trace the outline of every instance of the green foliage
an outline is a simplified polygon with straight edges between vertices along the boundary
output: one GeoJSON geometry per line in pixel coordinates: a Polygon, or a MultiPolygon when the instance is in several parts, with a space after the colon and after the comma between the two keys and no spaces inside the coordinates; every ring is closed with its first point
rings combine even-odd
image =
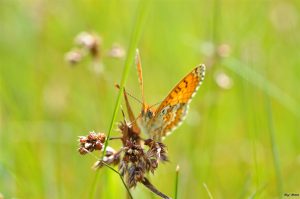
{"type": "MultiPolygon", "coordinates": [[[[300,26],[299,1],[219,1],[150,1],[150,5],[136,1],[33,1],[3,0],[0,7],[0,174],[0,193],[6,198],[90,198],[126,198],[126,191],[118,175],[105,167],[96,172],[90,168],[96,160],[94,156],[81,156],[77,151],[77,136],[86,134],[90,131],[111,132],[111,136],[118,136],[112,118],[114,110],[116,114],[115,122],[122,120],[119,104],[120,92],[114,87],[114,83],[124,84],[135,97],[140,98],[141,94],[133,61],[135,46],[139,48],[142,61],[146,101],[151,105],[161,101],[172,87],[188,72],[199,63],[205,63],[208,67],[205,80],[191,104],[189,113],[183,125],[165,140],[171,162],[161,165],[150,181],[162,192],[173,197],[176,165],[180,165],[180,176],[176,190],[179,198],[280,198],[285,193],[299,193],[299,164],[300,141],[299,122],[300,116],[299,67],[300,26]],[[64,61],[65,53],[72,48],[74,36],[83,31],[89,31],[100,35],[102,39],[100,55],[104,68],[103,73],[96,73],[93,69],[93,60],[87,57],[74,67],[64,61]],[[114,43],[118,43],[127,51],[124,59],[112,59],[106,55],[114,43]]],[[[141,184],[131,192],[134,198],[156,198],[141,184]]],[[[140,110],[140,105],[131,99],[136,116],[140,110]]],[[[119,141],[110,141],[109,145],[120,147],[119,141]]],[[[95,153],[98,158],[102,153],[95,153]]]]}

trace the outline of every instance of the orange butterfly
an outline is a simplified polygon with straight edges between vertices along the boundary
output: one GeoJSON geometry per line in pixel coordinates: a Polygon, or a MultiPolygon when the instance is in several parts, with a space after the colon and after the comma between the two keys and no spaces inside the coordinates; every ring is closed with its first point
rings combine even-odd
{"type": "Polygon", "coordinates": [[[169,134],[179,126],[180,126],[186,115],[192,98],[196,93],[199,87],[204,80],[205,72],[205,65],[201,64],[195,68],[189,73],[176,85],[162,102],[156,110],[154,110],[145,103],[144,96],[143,82],[141,62],[138,50],[137,49],[136,58],[136,62],[138,74],[138,77],[142,93],[142,110],[138,121],[138,125],[141,130],[150,136],[153,140],[160,141],[164,137],[169,134]]]}

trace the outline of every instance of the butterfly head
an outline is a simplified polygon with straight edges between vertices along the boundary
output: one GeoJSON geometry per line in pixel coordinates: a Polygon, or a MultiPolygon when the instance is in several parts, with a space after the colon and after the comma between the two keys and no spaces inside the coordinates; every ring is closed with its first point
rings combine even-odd
{"type": "Polygon", "coordinates": [[[146,105],[143,105],[141,113],[142,118],[146,119],[147,120],[148,120],[154,117],[154,110],[152,110],[150,106],[146,105]]]}

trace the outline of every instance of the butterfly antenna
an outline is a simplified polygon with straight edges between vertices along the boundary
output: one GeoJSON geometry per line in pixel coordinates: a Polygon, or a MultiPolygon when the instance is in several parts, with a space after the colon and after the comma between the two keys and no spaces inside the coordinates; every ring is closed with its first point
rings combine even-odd
{"type": "MultiPolygon", "coordinates": [[[[129,92],[125,91],[127,95],[131,97],[138,102],[138,103],[143,104],[143,102],[139,100],[139,99],[135,97],[131,94],[129,92]]],[[[120,89],[120,85],[119,84],[115,84],[115,87],[119,89],[120,89]]]]}
{"type": "Polygon", "coordinates": [[[158,102],[150,106],[149,108],[151,108],[157,105],[162,103],[162,101],[158,102]]]}
{"type": "Polygon", "coordinates": [[[131,121],[131,124],[133,124],[137,122],[137,121],[141,116],[141,114],[138,115],[140,116],[137,116],[135,120],[131,121]]]}

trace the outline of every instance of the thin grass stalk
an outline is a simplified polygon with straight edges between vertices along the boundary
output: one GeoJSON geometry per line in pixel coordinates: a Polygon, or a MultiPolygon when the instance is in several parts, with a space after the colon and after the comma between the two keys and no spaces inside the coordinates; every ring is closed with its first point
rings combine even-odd
{"type": "Polygon", "coordinates": [[[176,168],[175,184],[175,192],[174,199],[177,199],[178,197],[178,190],[179,176],[179,172],[180,168],[178,164],[176,168]]]}
{"type": "Polygon", "coordinates": [[[216,47],[219,43],[219,39],[220,41],[219,35],[221,27],[220,28],[221,18],[222,20],[221,15],[221,1],[219,0],[214,0],[213,7],[214,5],[213,10],[213,28],[212,37],[213,37],[212,39],[214,43],[214,44],[216,47]]]}
{"type": "Polygon", "coordinates": [[[204,187],[208,195],[209,199],[213,199],[213,197],[211,193],[206,184],[207,183],[203,183],[203,187],[204,187]]]}
{"type": "Polygon", "coordinates": [[[251,157],[253,164],[253,173],[252,171],[253,176],[251,177],[247,177],[246,183],[245,183],[241,193],[241,197],[239,198],[245,198],[248,193],[250,186],[252,186],[252,182],[255,186],[255,190],[259,189],[260,185],[260,172],[260,168],[257,157],[258,159],[257,153],[258,155],[257,146],[257,141],[258,137],[257,132],[259,132],[259,129],[257,127],[257,116],[258,118],[257,111],[253,110],[257,109],[256,96],[251,92],[257,92],[255,88],[254,91],[252,91],[249,87],[253,87],[249,83],[245,81],[241,81],[242,85],[244,85],[240,88],[242,89],[243,97],[241,100],[242,104],[241,110],[244,110],[243,113],[246,123],[245,123],[247,131],[247,133],[250,139],[251,145],[251,157]],[[248,108],[243,108],[246,107],[248,108]]]}
{"type": "Polygon", "coordinates": [[[125,187],[127,192],[127,196],[131,199],[133,199],[133,195],[132,197],[130,190],[126,184],[122,176],[119,172],[109,165],[104,162],[101,163],[113,171],[118,174],[121,179],[122,182],[125,187]]]}
{"type": "Polygon", "coordinates": [[[203,182],[203,186],[206,191],[209,198],[210,199],[214,199],[214,198],[208,188],[206,184],[204,183],[203,182]]]}
{"type": "Polygon", "coordinates": [[[22,114],[15,104],[17,104],[14,100],[14,99],[10,97],[11,95],[11,91],[7,89],[7,86],[6,86],[4,81],[0,75],[0,101],[1,105],[3,103],[5,108],[6,106],[12,113],[15,119],[22,119],[24,114],[22,114]]]}
{"type": "Polygon", "coordinates": [[[115,105],[111,122],[109,128],[106,141],[105,142],[103,151],[102,156],[103,157],[105,156],[106,150],[110,136],[111,133],[114,125],[117,113],[119,110],[120,103],[122,94],[124,87],[126,81],[129,73],[130,67],[134,61],[136,48],[137,48],[137,44],[139,40],[141,35],[142,27],[145,23],[145,18],[147,5],[146,1],[140,1],[138,8],[138,12],[136,16],[136,20],[132,36],[130,42],[129,47],[127,52],[128,52],[125,63],[120,84],[120,88],[118,94],[115,105]]]}
{"type": "MultiPolygon", "coordinates": [[[[213,2],[212,13],[212,30],[211,34],[212,42],[215,48],[219,45],[220,38],[221,26],[220,27],[222,17],[221,8],[221,4],[220,0],[215,0],[211,2],[213,2]]],[[[214,161],[214,152],[215,148],[216,138],[212,133],[207,139],[206,143],[208,143],[207,146],[209,145],[212,146],[212,151],[211,149],[209,153],[211,154],[209,159],[209,163],[207,167],[206,166],[205,177],[206,179],[212,169],[212,164],[214,161]]],[[[208,56],[207,55],[205,63],[209,68],[212,64],[216,66],[220,65],[220,56],[216,55],[216,50],[212,56],[208,56]]],[[[207,118],[218,118],[219,116],[219,112],[220,112],[217,106],[210,106],[207,110],[207,118]]],[[[217,122],[216,121],[215,125],[208,125],[208,128],[204,131],[211,132],[216,132],[218,129],[219,123],[217,122]]],[[[214,103],[218,103],[217,102],[219,98],[219,92],[215,92],[214,97],[215,100],[214,103]]],[[[215,85],[214,79],[212,78],[208,78],[206,79],[211,81],[206,83],[208,83],[208,85],[215,85]]],[[[212,67],[209,69],[211,69],[210,73],[212,74],[215,69],[216,71],[216,67],[212,67]]]]}
{"type": "Polygon", "coordinates": [[[275,138],[275,131],[272,114],[272,108],[271,106],[269,97],[266,95],[265,99],[266,105],[265,104],[267,115],[267,119],[270,136],[271,147],[272,149],[273,162],[275,171],[277,188],[279,198],[282,198],[283,188],[283,183],[280,166],[280,162],[279,157],[277,144],[275,138]]]}
{"type": "Polygon", "coordinates": [[[92,199],[93,199],[96,191],[96,185],[98,181],[99,172],[97,170],[93,180],[91,187],[92,187],[91,191],[89,193],[89,198],[92,199]]]}
{"type": "Polygon", "coordinates": [[[259,188],[260,189],[255,190],[255,192],[249,196],[249,199],[254,199],[259,197],[259,196],[263,191],[264,190],[266,189],[267,185],[268,184],[264,184],[264,185],[259,188]]]}
{"type": "MultiPolygon", "coordinates": [[[[134,58],[135,50],[137,47],[138,42],[141,36],[142,28],[145,23],[146,15],[149,2],[150,1],[143,1],[141,0],[138,5],[137,12],[133,29],[128,49],[128,53],[126,59],[122,75],[120,84],[120,88],[117,97],[115,104],[113,113],[109,128],[107,135],[107,138],[104,145],[102,156],[102,158],[104,157],[106,153],[106,149],[108,145],[109,138],[113,128],[119,108],[121,100],[122,92],[130,70],[130,67],[134,61],[134,58]]],[[[90,198],[94,198],[94,197],[96,190],[96,186],[98,179],[98,175],[95,175],[95,179],[92,184],[90,198]]]]}

